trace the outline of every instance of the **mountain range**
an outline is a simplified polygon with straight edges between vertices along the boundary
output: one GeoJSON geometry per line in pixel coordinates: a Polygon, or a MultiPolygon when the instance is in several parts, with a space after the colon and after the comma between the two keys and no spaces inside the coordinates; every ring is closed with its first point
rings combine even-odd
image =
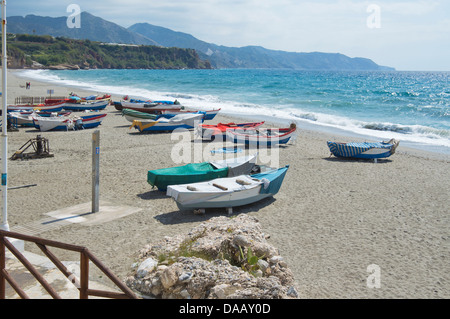
{"type": "Polygon", "coordinates": [[[202,41],[189,34],[174,31],[166,28],[145,23],[138,23],[126,28],[83,11],[80,16],[81,28],[68,28],[67,23],[67,17],[46,17],[33,15],[8,17],[8,33],[25,34],[47,35],[77,39],[86,39],[106,43],[113,43],[185,48],[195,49],[201,59],[208,60],[214,68],[283,68],[305,70],[394,70],[393,68],[381,66],[366,58],[352,58],[339,53],[328,53],[318,52],[302,53],[271,50],[258,46],[228,47],[202,41]]]}

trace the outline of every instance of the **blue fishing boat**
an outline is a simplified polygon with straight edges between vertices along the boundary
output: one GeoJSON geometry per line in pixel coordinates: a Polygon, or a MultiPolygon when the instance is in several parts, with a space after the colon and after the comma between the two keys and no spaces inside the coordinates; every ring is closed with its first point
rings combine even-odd
{"type": "Polygon", "coordinates": [[[400,142],[392,138],[389,142],[357,142],[343,143],[337,142],[327,141],[327,144],[332,154],[337,157],[355,158],[366,159],[372,159],[385,158],[390,156],[395,153],[395,151],[399,143],[400,142]]]}
{"type": "Polygon", "coordinates": [[[105,99],[107,100],[96,100],[92,102],[88,101],[80,102],[66,102],[62,105],[64,110],[73,111],[83,111],[92,110],[97,111],[105,109],[108,104],[109,104],[109,99],[105,99]]]}

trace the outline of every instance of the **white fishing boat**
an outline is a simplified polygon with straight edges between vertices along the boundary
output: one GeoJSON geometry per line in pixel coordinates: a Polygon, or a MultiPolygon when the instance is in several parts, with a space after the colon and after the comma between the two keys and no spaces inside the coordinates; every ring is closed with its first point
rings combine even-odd
{"type": "Polygon", "coordinates": [[[172,185],[167,187],[167,195],[173,198],[180,210],[203,210],[207,208],[226,208],[230,211],[234,207],[251,204],[278,193],[289,166],[258,174],[250,175],[241,175],[233,177],[219,178],[210,181],[178,185],[172,185]]]}
{"type": "Polygon", "coordinates": [[[99,126],[104,118],[108,114],[92,114],[88,115],[80,116],[73,115],[57,117],[38,117],[34,118],[34,126],[41,131],[61,131],[76,130],[93,128],[99,126]]]}
{"type": "Polygon", "coordinates": [[[199,114],[180,114],[173,117],[167,118],[160,117],[156,120],[148,119],[134,120],[131,126],[140,131],[140,132],[149,131],[172,131],[178,128],[184,128],[188,129],[192,128],[203,121],[204,114],[200,113],[199,114]]]}
{"type": "Polygon", "coordinates": [[[8,112],[12,112],[17,111],[21,112],[28,111],[32,112],[33,111],[38,111],[57,112],[62,111],[64,104],[64,102],[61,102],[57,103],[48,104],[20,105],[8,105],[8,112]]]}
{"type": "Polygon", "coordinates": [[[8,118],[12,125],[17,126],[24,126],[33,127],[34,125],[34,118],[39,117],[52,117],[67,116],[71,114],[72,113],[68,111],[64,112],[44,112],[36,111],[38,112],[32,111],[34,112],[9,112],[8,114],[8,118]]]}

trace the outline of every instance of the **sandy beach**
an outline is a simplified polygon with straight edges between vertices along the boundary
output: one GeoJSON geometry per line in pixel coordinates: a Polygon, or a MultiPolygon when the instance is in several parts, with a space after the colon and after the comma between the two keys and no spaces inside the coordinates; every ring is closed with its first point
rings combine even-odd
{"type": "MultiPolygon", "coordinates": [[[[450,157],[403,147],[401,141],[394,156],[377,162],[360,160],[343,160],[331,157],[326,140],[348,141],[348,138],[310,131],[298,127],[299,132],[295,143],[279,148],[279,166],[290,165],[280,192],[273,198],[255,204],[234,209],[233,215],[247,214],[258,218],[272,245],[277,247],[294,274],[300,298],[450,298],[450,275],[448,271],[450,252],[449,212],[450,204],[450,157]],[[368,285],[367,280],[373,267],[380,267],[379,288],[368,285]]],[[[124,279],[129,272],[139,250],[149,243],[189,231],[193,227],[213,217],[226,215],[226,210],[210,210],[204,215],[195,215],[191,212],[178,210],[175,202],[147,184],[147,170],[175,166],[172,150],[179,141],[171,139],[171,133],[143,134],[129,128],[130,123],[110,104],[104,112],[108,113],[100,127],[100,198],[102,202],[140,209],[134,213],[98,224],[69,223],[61,227],[45,227],[36,236],[87,247],[120,278],[124,279]]],[[[40,135],[48,139],[53,157],[39,159],[8,161],[8,187],[37,184],[29,187],[19,187],[8,191],[8,219],[11,232],[49,217],[46,213],[91,201],[92,139],[93,130],[58,132],[40,132],[33,128],[20,128],[15,132],[8,132],[8,151],[9,157],[30,139],[40,135]]],[[[8,101],[11,105],[17,96],[47,96],[47,89],[54,89],[53,96],[67,96],[71,91],[83,96],[109,92],[89,92],[18,77],[15,70],[8,73],[8,101]],[[30,89],[24,88],[27,81],[32,83],[30,89]]],[[[234,121],[219,114],[211,123],[234,121]]],[[[213,147],[208,143],[191,143],[192,148],[197,147],[213,147]]],[[[79,257],[61,254],[66,261],[79,257]]],[[[26,250],[39,252],[36,247],[25,246],[26,250]]],[[[113,100],[120,100],[121,96],[113,96],[113,100]]]]}

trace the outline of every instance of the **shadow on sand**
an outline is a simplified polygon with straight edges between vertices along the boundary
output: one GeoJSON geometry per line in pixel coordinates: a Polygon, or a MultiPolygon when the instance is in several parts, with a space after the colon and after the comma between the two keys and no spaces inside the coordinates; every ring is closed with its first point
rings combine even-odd
{"type": "Polygon", "coordinates": [[[375,159],[365,159],[353,158],[339,157],[327,157],[321,159],[332,162],[354,162],[367,163],[374,164],[389,163],[393,161],[391,159],[383,158],[375,159]]]}
{"type": "Polygon", "coordinates": [[[240,214],[244,214],[252,212],[256,212],[265,207],[273,203],[277,199],[270,197],[255,203],[233,208],[233,211],[231,215],[227,215],[227,210],[224,208],[210,208],[206,209],[206,213],[204,214],[197,215],[193,213],[193,210],[179,210],[158,215],[154,216],[154,218],[164,225],[172,225],[186,223],[198,222],[202,222],[210,219],[214,217],[225,216],[232,217],[240,214]]]}

